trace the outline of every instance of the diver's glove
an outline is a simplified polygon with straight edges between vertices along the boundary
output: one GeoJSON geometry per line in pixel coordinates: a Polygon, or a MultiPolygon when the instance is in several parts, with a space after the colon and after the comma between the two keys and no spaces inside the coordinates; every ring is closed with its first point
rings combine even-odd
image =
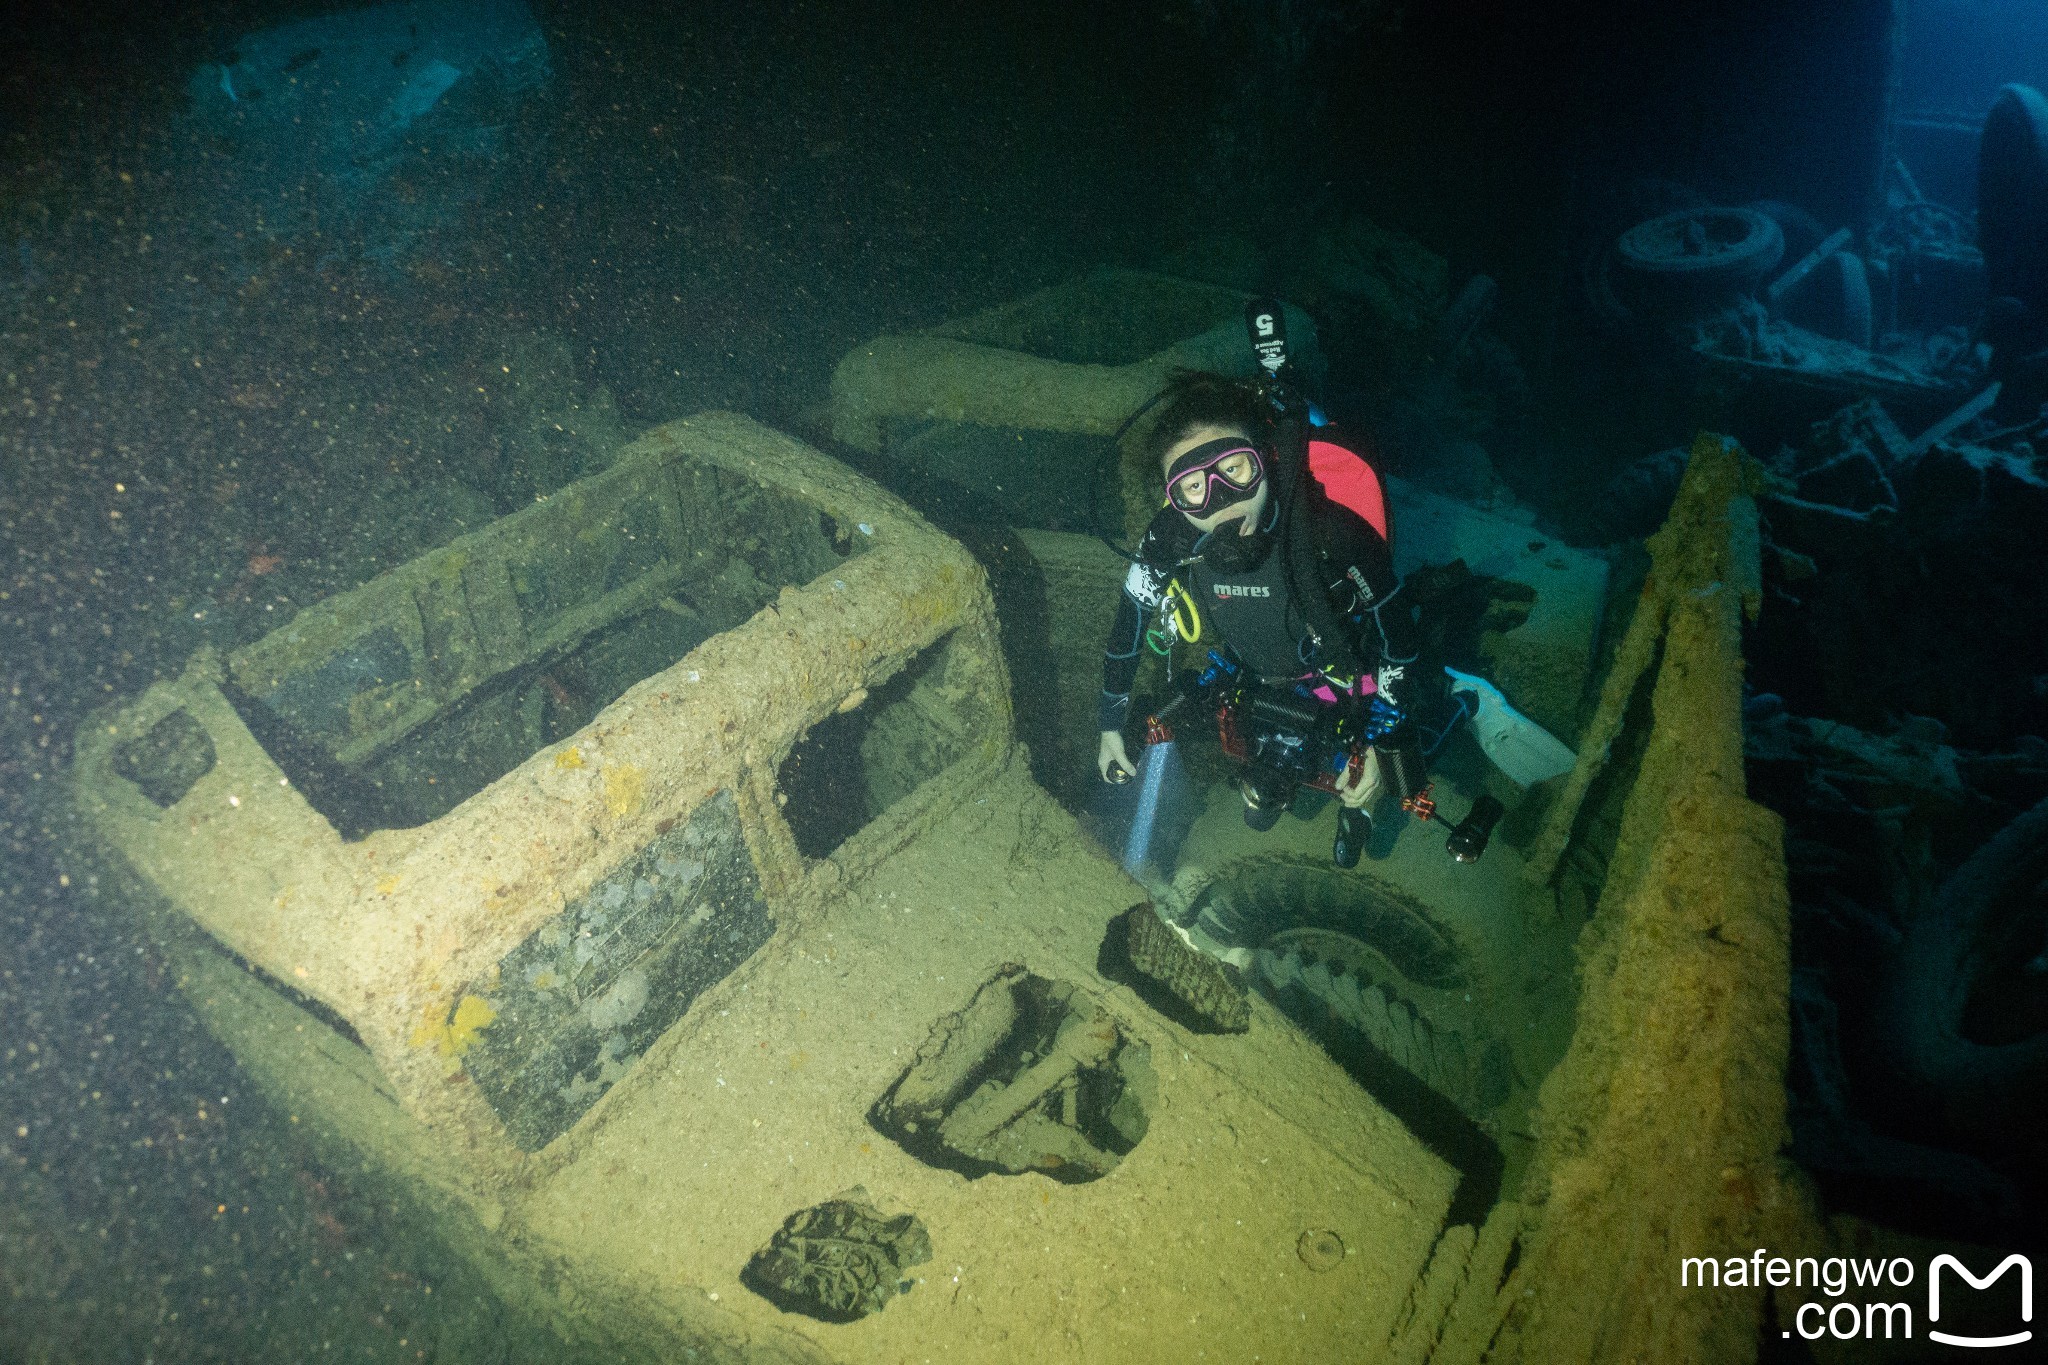
{"type": "Polygon", "coordinates": [[[1356,810],[1365,808],[1378,797],[1383,787],[1379,749],[1368,748],[1354,780],[1352,767],[1348,762],[1334,781],[1335,794],[1344,807],[1356,810]]]}
{"type": "Polygon", "coordinates": [[[1136,773],[1136,767],[1127,754],[1124,739],[1120,730],[1107,729],[1101,731],[1098,749],[1098,772],[1104,782],[1119,784],[1128,780],[1136,773]]]}

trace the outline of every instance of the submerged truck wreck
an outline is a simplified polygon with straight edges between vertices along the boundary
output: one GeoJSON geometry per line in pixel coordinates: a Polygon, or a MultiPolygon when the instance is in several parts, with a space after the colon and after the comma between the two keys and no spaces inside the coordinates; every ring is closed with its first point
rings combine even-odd
{"type": "MultiPolygon", "coordinates": [[[[71,797],[103,855],[102,898],[141,914],[198,1012],[316,1146],[432,1211],[446,1244],[513,1293],[549,1304],[566,1337],[627,1354],[708,1360],[1046,1359],[1736,1360],[1752,1355],[1764,1304],[1752,1289],[1674,1297],[1676,1258],[1753,1245],[1811,1217],[1796,1174],[1781,1165],[1787,929],[1777,821],[1743,796],[1739,627],[1758,602],[1751,466],[1728,442],[1702,439],[1584,737],[1539,832],[1434,916],[1410,912],[1438,888],[1400,859],[1356,875],[1389,927],[1372,946],[1448,998],[1480,933],[1576,946],[1577,1020],[1541,1086],[1506,1179],[1357,1081],[1275,1004],[1281,976],[1346,979],[1361,1011],[1372,987],[1299,934],[1250,970],[1265,982],[1222,1032],[1170,1011],[1105,964],[1104,939],[1145,895],[1033,779],[1017,736],[994,599],[981,565],[890,493],[795,440],[736,415],[704,414],[649,431],[604,472],[308,611],[272,634],[98,715],[79,736],[71,797]]],[[[1397,1049],[1384,989],[1377,1049],[1476,1112],[1490,1084],[1477,1055],[1453,1054],[1426,992],[1412,993],[1397,1049]]],[[[1510,1073],[1542,1052],[1503,1044],[1510,1073]]]]}

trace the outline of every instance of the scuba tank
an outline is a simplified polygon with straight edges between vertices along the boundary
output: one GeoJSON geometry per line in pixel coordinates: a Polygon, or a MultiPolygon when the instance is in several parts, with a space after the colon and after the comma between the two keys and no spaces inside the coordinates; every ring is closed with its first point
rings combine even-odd
{"type": "MultiPolygon", "coordinates": [[[[1260,383],[1270,477],[1281,503],[1277,519],[1278,546],[1289,609],[1313,634],[1324,669],[1341,676],[1357,677],[1365,668],[1348,631],[1322,588],[1311,522],[1323,493],[1308,469],[1308,431],[1320,414],[1295,385],[1292,358],[1287,342],[1284,311],[1278,300],[1254,298],[1246,306],[1247,335],[1265,377],[1260,383]]],[[[1382,754],[1384,779],[1404,802],[1427,789],[1426,764],[1412,726],[1404,718],[1372,741],[1382,754]]]]}
{"type": "Polygon", "coordinates": [[[1279,503],[1276,531],[1290,609],[1314,635],[1326,668],[1354,677],[1365,667],[1317,578],[1311,518],[1322,492],[1307,469],[1308,431],[1318,413],[1296,385],[1293,359],[1287,340],[1284,309],[1276,299],[1254,298],[1246,304],[1247,336],[1264,374],[1259,386],[1270,480],[1279,503]]]}

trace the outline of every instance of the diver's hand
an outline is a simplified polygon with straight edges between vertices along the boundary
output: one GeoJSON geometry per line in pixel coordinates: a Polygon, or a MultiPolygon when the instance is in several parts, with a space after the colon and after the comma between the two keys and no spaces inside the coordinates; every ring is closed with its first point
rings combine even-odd
{"type": "Polygon", "coordinates": [[[1378,752],[1376,748],[1368,748],[1354,782],[1352,767],[1348,764],[1335,780],[1335,793],[1345,807],[1353,809],[1363,808],[1378,797],[1383,786],[1378,752]]]}
{"type": "Polygon", "coordinates": [[[1136,768],[1127,754],[1122,733],[1116,730],[1103,730],[1101,734],[1098,750],[1098,770],[1104,782],[1120,783],[1135,775],[1136,768]]]}

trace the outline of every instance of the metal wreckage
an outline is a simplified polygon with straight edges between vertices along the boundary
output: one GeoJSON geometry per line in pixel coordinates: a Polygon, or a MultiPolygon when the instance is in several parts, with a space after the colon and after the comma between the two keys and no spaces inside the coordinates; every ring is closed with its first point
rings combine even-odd
{"type": "MultiPolygon", "coordinates": [[[[1756,463],[1725,438],[1699,438],[1632,602],[1609,603],[1605,567],[1503,519],[1397,488],[1417,540],[1526,589],[1491,641],[1495,679],[1579,743],[1572,770],[1523,794],[1486,859],[1458,867],[1424,829],[1353,873],[1329,868],[1325,836],[1255,840],[1211,809],[1216,834],[1148,896],[1032,775],[1074,757],[1019,741],[1086,728],[1114,559],[1072,529],[1020,530],[999,573],[853,468],[742,416],[708,412],[647,431],[605,470],[334,599],[95,716],[79,736],[70,789],[107,904],[142,918],[192,1005],[318,1152],[430,1211],[448,1251],[606,1350],[701,1360],[1013,1359],[1020,1345],[1056,1360],[1380,1358],[1412,1362],[1750,1359],[1767,1306],[1762,1289],[1677,1290],[1680,1257],[1875,1235],[1820,1216],[1787,1146],[1788,905],[1781,821],[1745,794],[1742,633],[1764,603],[1756,463]]],[[[950,326],[858,347],[834,381],[834,434],[872,459],[990,479],[996,467],[1059,484],[1064,462],[1116,461],[1115,424],[1176,365],[1225,362],[1244,296],[1163,276],[1113,271],[950,326]],[[1082,334],[1070,320],[1110,316],[1126,334],[1082,334]],[[992,442],[1033,457],[970,458],[992,442]]],[[[1446,778],[1446,799],[1478,796],[1485,780],[1446,778]]]]}

